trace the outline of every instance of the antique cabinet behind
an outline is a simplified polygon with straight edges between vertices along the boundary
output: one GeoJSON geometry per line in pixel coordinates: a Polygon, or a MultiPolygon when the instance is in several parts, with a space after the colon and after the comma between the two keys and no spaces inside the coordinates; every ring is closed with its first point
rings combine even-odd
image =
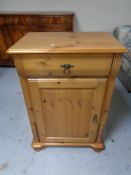
{"type": "Polygon", "coordinates": [[[37,12],[34,13],[15,13],[17,14],[11,13],[0,13],[0,65],[3,66],[9,66],[14,65],[12,56],[11,55],[9,56],[6,52],[7,49],[16,42],[27,33],[30,32],[56,32],[72,31],[73,29],[73,18],[74,14],[71,12],[41,12],[35,13],[37,12]]]}
{"type": "Polygon", "coordinates": [[[120,65],[120,57],[122,53],[128,51],[108,33],[83,33],[63,32],[61,33],[29,33],[12,47],[7,51],[14,56],[15,63],[20,79],[26,103],[30,121],[33,135],[33,140],[32,145],[34,149],[39,149],[45,146],[88,146],[93,148],[96,150],[101,150],[104,148],[103,139],[103,132],[104,130],[112,94],[116,76],[120,65]]]}

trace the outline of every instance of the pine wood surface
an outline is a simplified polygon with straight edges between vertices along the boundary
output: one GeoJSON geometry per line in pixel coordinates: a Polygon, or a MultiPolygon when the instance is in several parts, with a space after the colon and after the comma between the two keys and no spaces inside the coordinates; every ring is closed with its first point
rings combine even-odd
{"type": "Polygon", "coordinates": [[[70,74],[68,74],[68,77],[85,77],[90,75],[91,76],[106,76],[109,74],[112,62],[113,54],[65,54],[38,54],[25,54],[20,56],[22,61],[23,67],[25,74],[29,77],[39,77],[37,78],[44,77],[50,77],[48,78],[55,77],[67,77],[67,74],[64,74],[63,71],[64,70],[62,66],[60,65],[69,64],[74,66],[70,69],[70,74]],[[96,60],[99,59],[99,61],[96,60]]]}
{"type": "Polygon", "coordinates": [[[20,40],[8,50],[8,53],[16,53],[14,54],[21,53],[120,53],[125,52],[128,50],[123,46],[110,34],[106,32],[57,32],[59,33],[52,32],[48,33],[44,32],[32,32],[30,33],[29,33],[20,40]]]}
{"type": "Polygon", "coordinates": [[[40,136],[45,136],[44,142],[53,142],[53,140],[57,141],[58,140],[68,142],[78,142],[78,140],[82,142],[82,140],[86,142],[94,142],[96,138],[96,134],[98,127],[100,116],[102,101],[106,83],[106,79],[77,79],[73,80],[61,79],[42,79],[40,80],[29,80],[29,86],[32,98],[32,102],[35,116],[41,120],[40,125],[38,122],[38,126],[42,125],[44,120],[45,130],[47,131],[41,131],[40,136]],[[97,123],[92,123],[94,115],[97,115],[98,119],[97,123]],[[96,102],[99,101],[99,103],[96,102]],[[62,138],[59,137],[64,137],[62,138]],[[43,121],[42,120],[43,117],[43,121]]]}

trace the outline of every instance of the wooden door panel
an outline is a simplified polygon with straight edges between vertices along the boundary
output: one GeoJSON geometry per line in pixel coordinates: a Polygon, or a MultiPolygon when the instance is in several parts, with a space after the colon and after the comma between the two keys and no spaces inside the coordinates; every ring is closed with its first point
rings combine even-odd
{"type": "Polygon", "coordinates": [[[0,62],[4,62],[2,63],[6,65],[6,61],[7,62],[11,65],[12,65],[13,61],[12,55],[8,55],[6,51],[7,51],[7,50],[13,43],[12,38],[10,36],[7,27],[6,29],[0,28],[0,62]]]}
{"type": "Polygon", "coordinates": [[[77,137],[84,138],[88,136],[89,129],[90,117],[92,113],[91,105],[93,100],[94,92],[93,90],[79,89],[41,89],[40,93],[42,97],[43,104],[42,102],[43,114],[45,120],[46,132],[47,137],[77,137]]]}
{"type": "Polygon", "coordinates": [[[4,37],[4,33],[3,30],[0,30],[0,59],[7,60],[8,60],[8,54],[6,53],[7,47],[6,41],[4,37]]]}
{"type": "Polygon", "coordinates": [[[28,82],[30,90],[32,103],[33,105],[33,110],[38,123],[37,123],[41,131],[39,131],[40,135],[45,142],[75,142],[94,142],[96,138],[96,135],[99,123],[100,116],[102,103],[103,98],[106,84],[106,79],[89,79],[74,79],[73,83],[68,79],[59,79],[59,84],[57,79],[29,79],[28,82]]]}
{"type": "Polygon", "coordinates": [[[28,26],[27,27],[20,25],[17,26],[13,27],[15,26],[10,26],[8,27],[8,31],[10,35],[10,36],[12,39],[13,43],[17,42],[20,38],[22,38],[25,34],[29,32],[30,30],[28,26]]]}

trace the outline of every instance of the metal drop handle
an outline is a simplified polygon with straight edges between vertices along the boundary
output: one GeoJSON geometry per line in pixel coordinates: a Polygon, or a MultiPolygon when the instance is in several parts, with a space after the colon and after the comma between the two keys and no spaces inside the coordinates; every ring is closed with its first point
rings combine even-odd
{"type": "Polygon", "coordinates": [[[73,68],[74,66],[75,65],[67,64],[62,64],[64,65],[60,65],[60,67],[64,68],[63,73],[64,74],[70,74],[71,73],[70,68],[73,68]]]}

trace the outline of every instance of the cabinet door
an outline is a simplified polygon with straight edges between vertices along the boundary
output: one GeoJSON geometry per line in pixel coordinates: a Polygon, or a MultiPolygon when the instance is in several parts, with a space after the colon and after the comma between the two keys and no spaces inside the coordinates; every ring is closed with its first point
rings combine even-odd
{"type": "Polygon", "coordinates": [[[7,61],[8,59],[8,54],[6,53],[7,47],[6,41],[4,37],[4,30],[2,29],[0,29],[0,62],[2,60],[3,61],[7,61]]]}
{"type": "Polygon", "coordinates": [[[29,26],[19,25],[15,26],[8,26],[8,32],[14,44],[16,42],[21,38],[27,33],[30,31],[29,26]]]}
{"type": "Polygon", "coordinates": [[[13,65],[13,59],[12,55],[8,55],[6,51],[8,51],[6,50],[10,47],[21,38],[28,32],[29,32],[29,27],[23,26],[5,26],[7,27],[2,27],[4,28],[0,29],[0,63],[3,65],[13,65]]]}
{"type": "Polygon", "coordinates": [[[106,83],[106,79],[84,78],[78,79],[80,78],[74,79],[29,79],[28,82],[29,89],[34,113],[37,125],[38,132],[39,138],[40,136],[40,141],[47,142],[95,142],[96,137],[98,128],[100,121],[100,117],[105,88],[106,83]]]}

